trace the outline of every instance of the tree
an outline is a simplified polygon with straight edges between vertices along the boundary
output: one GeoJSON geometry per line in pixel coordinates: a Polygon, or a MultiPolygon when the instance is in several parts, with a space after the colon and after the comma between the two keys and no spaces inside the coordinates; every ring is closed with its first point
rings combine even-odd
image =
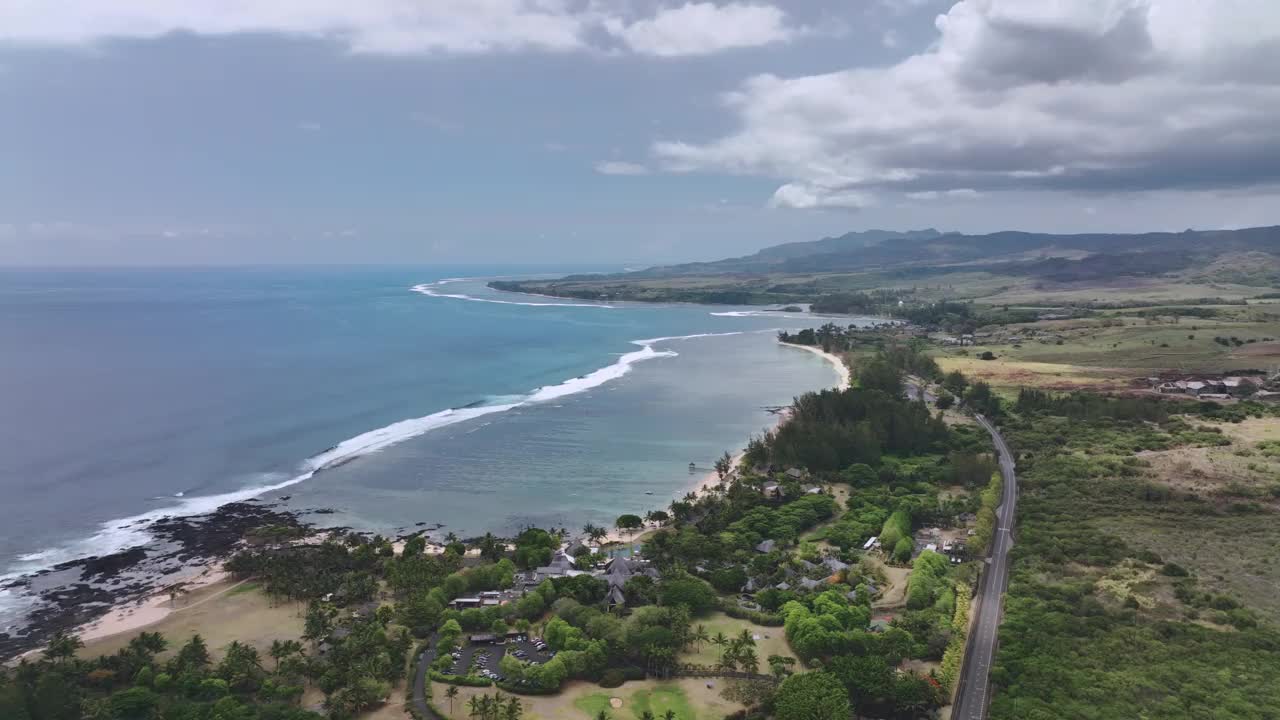
{"type": "Polygon", "coordinates": [[[781,684],[775,697],[775,717],[779,720],[848,720],[852,713],[847,689],[835,676],[825,672],[809,672],[790,676],[781,684]]]}
{"type": "Polygon", "coordinates": [[[445,695],[449,702],[450,712],[451,716],[453,713],[453,706],[455,698],[459,695],[459,690],[457,686],[453,685],[449,685],[445,691],[445,695]]]}
{"type": "Polygon", "coordinates": [[[623,514],[617,518],[615,525],[618,529],[629,533],[634,531],[643,527],[643,520],[640,516],[632,514],[623,514]]]}
{"type": "Polygon", "coordinates": [[[78,650],[84,647],[83,641],[76,635],[70,634],[63,630],[58,630],[53,635],[43,653],[46,659],[58,664],[62,664],[74,657],[78,650]]]}
{"type": "Polygon", "coordinates": [[[659,603],[665,606],[685,606],[691,615],[697,615],[712,609],[716,603],[716,594],[709,584],[702,580],[693,576],[681,573],[670,576],[662,582],[659,588],[659,603]]]}
{"type": "Polygon", "coordinates": [[[770,667],[771,672],[777,680],[781,680],[793,673],[796,662],[794,658],[774,654],[767,657],[767,661],[770,667]]]}
{"type": "Polygon", "coordinates": [[[107,701],[107,710],[109,717],[121,720],[147,720],[155,716],[156,710],[159,703],[159,697],[148,688],[136,686],[113,694],[107,701]]]}
{"type": "Polygon", "coordinates": [[[944,388],[954,395],[958,396],[962,396],[969,383],[964,375],[958,370],[954,370],[946,375],[942,382],[944,388]]]}
{"type": "Polygon", "coordinates": [[[199,671],[208,666],[211,661],[207,646],[201,635],[195,633],[187,643],[182,646],[173,661],[175,672],[184,672],[199,671]]]}
{"type": "Polygon", "coordinates": [[[714,467],[719,479],[723,482],[733,469],[733,460],[730,454],[726,451],[722,456],[715,461],[714,467]]]}
{"type": "Polygon", "coordinates": [[[646,520],[659,524],[665,523],[670,519],[670,515],[666,511],[660,510],[656,510],[646,513],[646,520]]]}
{"type": "Polygon", "coordinates": [[[858,487],[868,487],[878,482],[878,475],[874,469],[869,465],[864,463],[855,463],[844,470],[841,474],[843,480],[851,485],[858,487]]]}
{"type": "Polygon", "coordinates": [[[302,637],[310,641],[314,644],[328,637],[333,630],[336,613],[336,608],[326,602],[312,601],[308,607],[304,623],[304,631],[302,637]]]}
{"type": "Polygon", "coordinates": [[[261,667],[258,652],[254,647],[237,641],[233,641],[228,647],[225,656],[218,666],[216,674],[227,682],[229,687],[235,691],[248,692],[256,689],[261,672],[261,667]]]}
{"type": "Polygon", "coordinates": [[[690,639],[694,643],[696,644],[698,649],[701,650],[702,644],[708,641],[710,638],[709,634],[704,625],[700,624],[695,627],[690,639]]]}
{"type": "Polygon", "coordinates": [[[273,640],[273,641],[268,653],[275,661],[276,670],[279,671],[281,660],[292,655],[299,653],[304,649],[300,642],[293,640],[273,640]]]}

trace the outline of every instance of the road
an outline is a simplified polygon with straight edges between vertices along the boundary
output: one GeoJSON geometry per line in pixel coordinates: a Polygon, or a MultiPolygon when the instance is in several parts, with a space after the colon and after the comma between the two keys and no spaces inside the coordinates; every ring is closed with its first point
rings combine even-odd
{"type": "Polygon", "coordinates": [[[430,663],[435,659],[438,640],[438,634],[434,634],[428,639],[427,648],[422,651],[418,659],[416,670],[412,679],[413,685],[411,702],[423,720],[442,720],[428,705],[427,700],[428,675],[430,663]]]}
{"type": "Polygon", "coordinates": [[[1002,616],[1003,598],[1008,582],[1008,552],[1013,543],[1011,530],[1014,524],[1017,496],[1015,465],[1013,456],[999,431],[983,416],[975,415],[976,419],[990,434],[999,453],[999,462],[1003,480],[1003,490],[1001,504],[997,510],[997,527],[990,556],[986,561],[975,600],[977,616],[968,639],[968,645],[951,716],[952,720],[985,720],[990,699],[990,674],[997,647],[998,631],[1002,616]]]}

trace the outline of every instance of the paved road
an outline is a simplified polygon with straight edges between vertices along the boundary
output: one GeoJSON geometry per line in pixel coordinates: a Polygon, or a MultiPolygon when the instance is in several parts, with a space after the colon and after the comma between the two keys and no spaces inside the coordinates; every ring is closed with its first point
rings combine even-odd
{"type": "Polygon", "coordinates": [[[411,702],[422,718],[426,720],[440,720],[439,716],[427,705],[426,697],[429,667],[431,662],[435,659],[438,640],[438,634],[433,634],[429,639],[427,648],[420,653],[413,682],[413,689],[411,702]]]}
{"type": "Polygon", "coordinates": [[[1015,515],[1017,495],[1015,466],[1013,456],[1003,438],[993,425],[981,415],[975,415],[976,419],[990,434],[1000,455],[1000,468],[1003,478],[1003,497],[997,512],[998,525],[990,558],[986,562],[976,597],[977,617],[970,634],[956,698],[951,716],[955,720],[982,720],[986,718],[990,697],[990,673],[997,646],[997,635],[1002,615],[1003,596],[1008,582],[1008,552],[1012,544],[1011,532],[1015,515]]]}

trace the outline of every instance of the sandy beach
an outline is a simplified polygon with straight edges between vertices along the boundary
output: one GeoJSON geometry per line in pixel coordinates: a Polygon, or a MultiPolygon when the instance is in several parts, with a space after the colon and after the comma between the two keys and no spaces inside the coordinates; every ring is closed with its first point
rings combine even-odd
{"type": "Polygon", "coordinates": [[[229,576],[222,568],[224,560],[219,559],[200,566],[193,567],[185,578],[161,587],[141,598],[114,606],[107,614],[77,629],[76,633],[85,641],[95,640],[126,632],[136,631],[161,621],[173,611],[170,589],[175,590],[175,598],[226,580],[229,576]]]}
{"type": "Polygon", "coordinates": [[[800,345],[788,343],[778,343],[782,345],[795,348],[813,353],[827,360],[836,370],[840,378],[837,388],[841,390],[849,388],[852,380],[850,370],[840,357],[814,346],[800,345]]]}
{"type": "MultiPolygon", "coordinates": [[[[852,379],[850,369],[840,357],[832,353],[826,352],[818,347],[779,342],[778,344],[811,352],[825,359],[836,371],[839,378],[836,388],[840,390],[848,389],[851,385],[852,379]]],[[[603,541],[604,545],[615,544],[630,544],[657,527],[646,524],[645,528],[628,535],[615,528],[611,528],[603,541]]],[[[703,476],[689,487],[688,491],[698,494],[709,492],[722,482],[717,473],[713,471],[703,476]]],[[[789,417],[789,408],[778,413],[775,428],[786,422],[789,417]]],[[[732,456],[731,464],[735,470],[746,452],[741,450],[732,456]]]]}

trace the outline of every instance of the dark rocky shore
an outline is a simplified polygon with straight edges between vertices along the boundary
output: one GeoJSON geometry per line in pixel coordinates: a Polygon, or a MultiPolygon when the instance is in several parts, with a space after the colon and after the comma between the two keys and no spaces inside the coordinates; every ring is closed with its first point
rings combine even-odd
{"type": "Polygon", "coordinates": [[[268,538],[301,537],[313,532],[311,525],[299,519],[303,513],[280,510],[273,506],[251,501],[226,505],[209,514],[189,517],[166,517],[150,523],[146,529],[155,539],[150,543],[111,554],[72,561],[7,582],[0,589],[36,596],[37,601],[22,628],[0,633],[0,662],[41,646],[56,631],[76,628],[104,614],[115,605],[136,599],[169,583],[167,579],[186,568],[229,556],[241,542],[258,542],[268,538]]]}

